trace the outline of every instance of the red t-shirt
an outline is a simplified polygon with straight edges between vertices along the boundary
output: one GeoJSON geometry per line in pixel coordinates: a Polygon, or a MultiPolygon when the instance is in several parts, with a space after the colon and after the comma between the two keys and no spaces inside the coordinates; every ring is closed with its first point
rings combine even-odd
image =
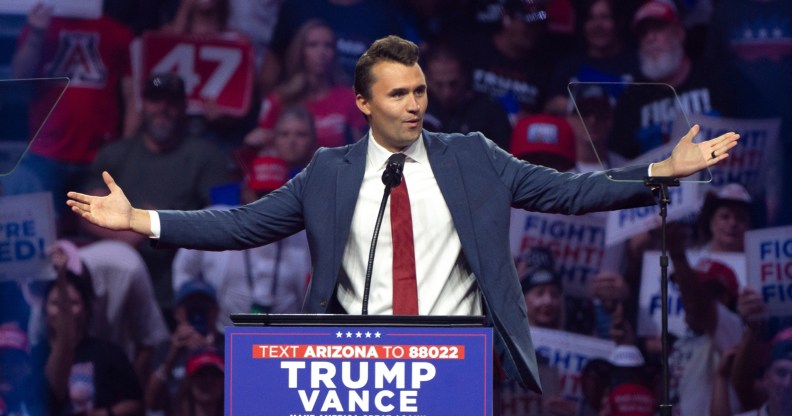
{"type": "MultiPolygon", "coordinates": [[[[69,77],[70,82],[60,101],[50,115],[31,147],[33,153],[52,159],[78,163],[90,163],[102,145],[119,137],[121,120],[120,80],[131,75],[129,47],[134,35],[128,28],[106,17],[95,19],[81,19],[54,17],[46,32],[42,48],[40,65],[35,74],[36,77],[69,77]]],[[[32,133],[45,117],[60,90],[55,91],[45,89],[38,92],[43,99],[32,102],[30,121],[32,133]]],[[[29,26],[23,30],[18,42],[18,48],[30,33],[29,26]]]]}
{"type": "MultiPolygon", "coordinates": [[[[347,128],[355,128],[362,133],[367,124],[355,103],[355,97],[351,87],[337,86],[331,88],[323,98],[310,100],[306,100],[303,104],[314,117],[316,129],[317,147],[337,147],[348,143],[346,132],[347,128]]],[[[276,121],[284,109],[281,97],[276,92],[265,98],[259,119],[259,127],[270,129],[274,128],[276,121]]],[[[353,141],[359,138],[353,136],[353,141]]]]}

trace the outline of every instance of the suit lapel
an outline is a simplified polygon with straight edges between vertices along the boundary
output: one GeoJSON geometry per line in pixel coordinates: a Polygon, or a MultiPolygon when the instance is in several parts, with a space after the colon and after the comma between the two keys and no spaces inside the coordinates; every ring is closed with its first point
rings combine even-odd
{"type": "Polygon", "coordinates": [[[480,264],[478,257],[478,251],[475,244],[476,240],[467,193],[463,181],[463,176],[455,154],[446,143],[438,139],[435,135],[424,130],[425,145],[432,170],[441,192],[451,214],[453,222],[462,244],[463,251],[468,262],[471,266],[480,264]]]}
{"type": "Polygon", "coordinates": [[[334,258],[338,263],[336,269],[340,268],[343,255],[344,248],[350,232],[352,219],[365,171],[367,153],[368,135],[365,135],[362,139],[350,147],[343,160],[339,163],[336,182],[335,217],[336,221],[335,225],[333,246],[334,258]]]}

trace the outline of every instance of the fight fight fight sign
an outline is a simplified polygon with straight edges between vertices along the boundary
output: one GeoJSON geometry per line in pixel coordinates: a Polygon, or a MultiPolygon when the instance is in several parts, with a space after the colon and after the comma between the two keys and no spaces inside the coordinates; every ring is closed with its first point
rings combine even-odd
{"type": "Polygon", "coordinates": [[[260,415],[266,408],[266,414],[276,416],[312,415],[317,416],[343,415],[349,416],[402,415],[492,415],[492,328],[387,327],[355,326],[333,327],[230,327],[226,329],[226,415],[260,415]]]}

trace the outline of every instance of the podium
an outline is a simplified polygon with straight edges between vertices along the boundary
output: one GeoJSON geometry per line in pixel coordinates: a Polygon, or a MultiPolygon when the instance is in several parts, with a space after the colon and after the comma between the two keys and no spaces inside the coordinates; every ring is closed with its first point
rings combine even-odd
{"type": "Polygon", "coordinates": [[[328,416],[421,415],[431,416],[454,415],[491,415],[493,406],[492,387],[492,328],[486,327],[484,316],[416,316],[232,314],[231,319],[235,326],[226,328],[225,414],[289,416],[302,415],[328,416]]]}

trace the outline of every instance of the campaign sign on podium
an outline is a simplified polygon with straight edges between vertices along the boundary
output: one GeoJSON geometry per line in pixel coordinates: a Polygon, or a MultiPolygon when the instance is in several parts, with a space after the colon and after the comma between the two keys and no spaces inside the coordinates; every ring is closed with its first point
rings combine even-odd
{"type": "Polygon", "coordinates": [[[405,327],[365,326],[292,326],[226,327],[225,415],[268,415],[275,416],[312,415],[321,416],[337,415],[362,416],[387,415],[418,415],[433,416],[456,415],[492,415],[492,329],[481,327],[405,327]]]}

